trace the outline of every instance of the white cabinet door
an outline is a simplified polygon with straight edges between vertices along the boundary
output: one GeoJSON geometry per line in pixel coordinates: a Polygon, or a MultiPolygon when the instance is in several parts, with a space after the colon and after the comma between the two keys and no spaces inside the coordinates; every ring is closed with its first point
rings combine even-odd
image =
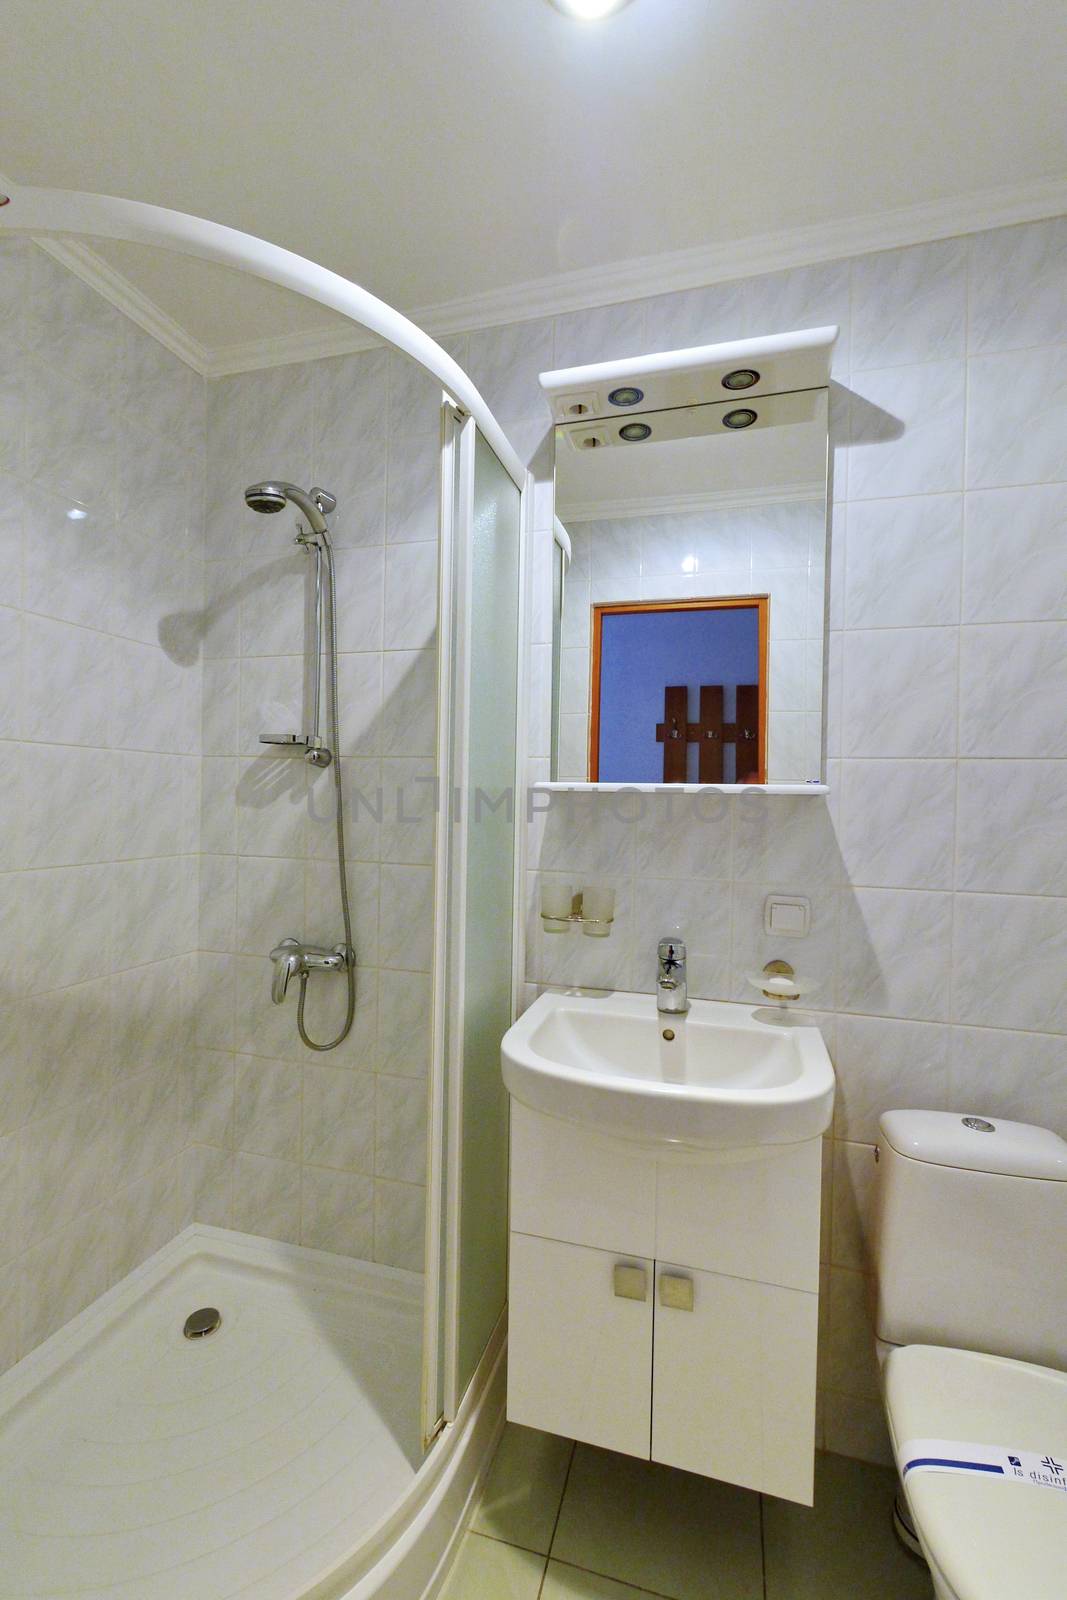
{"type": "MultiPolygon", "coordinates": [[[[511,1111],[511,1228],[518,1232],[649,1257],[655,1254],[656,1159],[651,1155],[598,1137],[592,1130],[542,1115],[513,1099],[511,1111]]],[[[681,1253],[671,1250],[672,1260],[681,1253]]]]}
{"type": "Polygon", "coordinates": [[[818,1294],[657,1263],[653,1389],[652,1459],[669,1465],[806,1504],[812,1504],[818,1294]],[[678,1308],[688,1300],[691,1285],[692,1309],[678,1308]]]}
{"type": "Polygon", "coordinates": [[[649,1260],[512,1232],[511,1239],[507,1415],[510,1420],[647,1459],[650,1453],[654,1263],[649,1260]]]}
{"type": "Polygon", "coordinates": [[[652,1253],[661,1260],[684,1261],[701,1270],[815,1292],[818,1287],[821,1181],[821,1138],[798,1145],[762,1147],[730,1161],[704,1162],[664,1159],[658,1162],[656,1240],[652,1253]]]}

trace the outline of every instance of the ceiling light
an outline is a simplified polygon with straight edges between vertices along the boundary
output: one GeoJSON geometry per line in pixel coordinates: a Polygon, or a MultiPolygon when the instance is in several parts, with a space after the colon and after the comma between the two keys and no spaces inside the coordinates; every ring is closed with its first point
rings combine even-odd
{"type": "Polygon", "coordinates": [[[608,398],[610,403],[616,406],[627,407],[637,404],[644,398],[644,392],[639,388],[632,386],[623,386],[610,391],[608,398]]]}
{"type": "Polygon", "coordinates": [[[645,440],[651,435],[652,430],[650,426],[644,423],[632,422],[619,429],[619,437],[627,442],[637,442],[645,440]]]}
{"type": "Polygon", "coordinates": [[[628,0],[552,0],[557,8],[566,14],[582,20],[591,21],[603,19],[626,4],[628,0]]]}
{"type": "Polygon", "coordinates": [[[744,429],[754,424],[758,418],[757,412],[747,408],[740,408],[727,412],[723,417],[723,425],[734,430],[744,429]]]}

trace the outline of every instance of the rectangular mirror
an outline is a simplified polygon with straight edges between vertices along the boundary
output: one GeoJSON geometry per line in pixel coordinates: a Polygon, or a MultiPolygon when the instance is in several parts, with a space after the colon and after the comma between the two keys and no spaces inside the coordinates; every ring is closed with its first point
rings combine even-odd
{"type": "MultiPolygon", "coordinates": [[[[827,542],[828,390],[825,380],[815,386],[647,409],[640,380],[595,393],[586,370],[542,378],[584,378],[591,411],[624,402],[626,414],[558,421],[555,432],[556,515],[569,536],[571,554],[556,622],[553,778],[559,782],[813,784],[822,782],[827,542]]],[[[574,415],[573,393],[557,397],[556,417],[574,415]]],[[[701,392],[722,393],[705,380],[701,392]]]]}

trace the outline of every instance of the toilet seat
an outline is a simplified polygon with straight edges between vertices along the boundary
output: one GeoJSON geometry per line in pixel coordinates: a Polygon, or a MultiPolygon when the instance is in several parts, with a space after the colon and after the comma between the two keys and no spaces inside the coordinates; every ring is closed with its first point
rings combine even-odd
{"type": "MultiPolygon", "coordinates": [[[[1062,1600],[1067,1586],[1067,1493],[993,1478],[950,1473],[914,1471],[907,1478],[906,1494],[919,1535],[941,1593],[949,1600],[1002,1600],[1023,1595],[1028,1600],[1062,1600]]],[[[1067,1468],[1067,1373],[1005,1358],[958,1349],[913,1345],[890,1351],[884,1369],[886,1407],[898,1470],[904,1470],[900,1452],[909,1440],[924,1438],[966,1442],[1051,1454],[1067,1468]]]]}

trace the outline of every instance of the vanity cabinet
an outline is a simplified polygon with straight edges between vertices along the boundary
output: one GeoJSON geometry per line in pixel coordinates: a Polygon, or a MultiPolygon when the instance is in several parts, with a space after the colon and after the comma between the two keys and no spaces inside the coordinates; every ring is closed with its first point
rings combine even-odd
{"type": "Polygon", "coordinates": [[[821,1141],[717,1154],[655,1153],[537,1113],[513,1100],[508,1417],[517,1422],[808,1504],[812,1501],[818,1289],[821,1141]]]}

